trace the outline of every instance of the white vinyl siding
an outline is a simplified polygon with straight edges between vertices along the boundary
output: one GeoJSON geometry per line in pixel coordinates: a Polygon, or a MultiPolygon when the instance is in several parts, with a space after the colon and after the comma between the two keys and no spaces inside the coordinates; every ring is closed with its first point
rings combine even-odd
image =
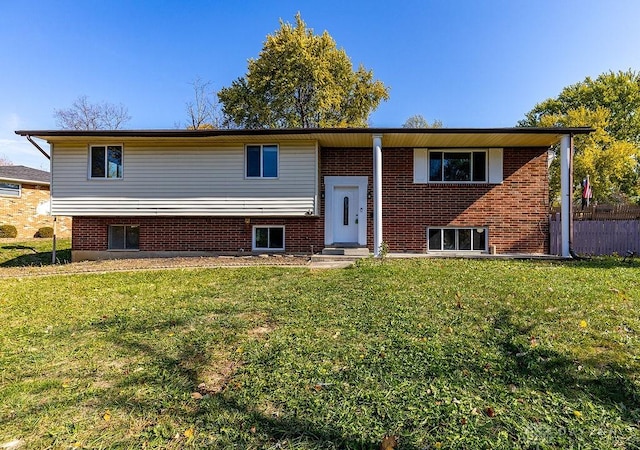
{"type": "Polygon", "coordinates": [[[75,216],[131,216],[135,215],[226,216],[299,216],[317,213],[317,148],[315,142],[305,141],[279,144],[279,179],[245,179],[245,145],[189,146],[146,145],[124,142],[123,163],[127,173],[116,183],[96,183],[86,177],[88,158],[87,145],[73,144],[56,144],[52,157],[52,214],[75,216]]]}
{"type": "Polygon", "coordinates": [[[503,181],[503,148],[475,149],[459,149],[461,153],[467,152],[468,153],[482,151],[486,151],[486,158],[487,176],[486,181],[429,181],[430,170],[429,151],[442,152],[453,152],[458,151],[458,149],[437,149],[415,148],[413,154],[414,183],[478,183],[501,184],[503,181]]]}

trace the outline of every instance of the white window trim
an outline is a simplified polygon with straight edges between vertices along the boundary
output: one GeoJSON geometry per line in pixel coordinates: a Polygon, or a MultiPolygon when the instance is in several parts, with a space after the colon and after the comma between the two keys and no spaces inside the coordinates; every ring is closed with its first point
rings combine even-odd
{"type": "Polygon", "coordinates": [[[244,151],[244,165],[243,169],[244,173],[244,178],[247,180],[276,180],[280,178],[280,145],[276,143],[263,143],[259,144],[245,144],[244,151]],[[265,147],[276,146],[277,156],[277,177],[268,177],[263,175],[264,171],[264,165],[263,148],[265,147]],[[247,152],[249,146],[254,147],[260,147],[260,176],[247,176],[247,152]]]}
{"type": "Polygon", "coordinates": [[[261,251],[276,252],[280,252],[285,251],[286,243],[286,230],[284,225],[270,225],[267,224],[263,225],[254,225],[252,228],[252,251],[261,251]],[[283,248],[256,247],[256,230],[259,228],[278,228],[282,229],[283,237],[283,248]]]}
{"type": "Polygon", "coordinates": [[[439,184],[443,185],[464,184],[474,185],[491,184],[503,184],[503,148],[477,148],[414,148],[413,161],[414,165],[413,170],[413,184],[439,184]],[[449,152],[459,153],[464,152],[485,152],[485,181],[432,181],[429,179],[430,171],[430,163],[429,154],[431,151],[448,153],[449,152]]]}
{"type": "Polygon", "coordinates": [[[488,227],[482,226],[475,227],[465,226],[455,227],[457,226],[434,226],[432,227],[427,227],[426,233],[427,247],[427,252],[432,253],[476,253],[476,254],[488,252],[489,242],[489,232],[488,227]],[[477,230],[481,229],[484,230],[485,236],[485,244],[484,249],[478,250],[473,249],[473,232],[471,233],[472,243],[472,248],[469,250],[461,250],[457,248],[459,245],[459,237],[457,232],[456,235],[456,249],[451,250],[443,249],[442,246],[442,240],[444,237],[444,233],[441,233],[441,248],[437,250],[430,249],[429,234],[430,230],[451,230],[449,229],[458,230],[477,230]]]}
{"type": "MultiPolygon", "coordinates": [[[[124,148],[124,144],[120,143],[109,143],[107,144],[90,144],[88,148],[88,179],[94,181],[114,181],[123,180],[125,167],[124,160],[125,151],[124,148]],[[105,147],[105,152],[108,147],[121,147],[122,167],[122,177],[117,177],[111,178],[106,176],[104,177],[92,177],[91,173],[92,171],[92,147],[105,147]]],[[[104,157],[107,158],[107,152],[104,157]]],[[[105,171],[107,169],[105,166],[105,171]]]]}
{"type": "Polygon", "coordinates": [[[1,185],[2,184],[9,184],[18,186],[18,187],[17,191],[18,195],[4,194],[0,194],[0,197],[7,198],[21,198],[22,192],[22,184],[20,183],[10,181],[6,180],[0,180],[1,185]]]}
{"type": "MultiPolygon", "coordinates": [[[[110,234],[111,227],[137,227],[140,231],[140,225],[136,224],[109,224],[107,231],[107,251],[112,252],[135,252],[140,251],[138,244],[138,248],[109,248],[110,244],[110,234]]],[[[125,245],[126,243],[126,229],[125,231],[125,245]]]]}

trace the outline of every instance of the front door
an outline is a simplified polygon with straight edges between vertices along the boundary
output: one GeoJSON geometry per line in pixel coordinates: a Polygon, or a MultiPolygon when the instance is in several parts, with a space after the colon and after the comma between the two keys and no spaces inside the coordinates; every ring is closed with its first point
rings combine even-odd
{"type": "Polygon", "coordinates": [[[342,187],[335,186],[333,193],[333,230],[335,243],[358,243],[359,221],[359,190],[358,186],[342,187]]]}
{"type": "Polygon", "coordinates": [[[367,245],[367,198],[368,176],[325,176],[324,181],[326,198],[325,209],[325,245],[347,244],[363,246],[367,245]]]}

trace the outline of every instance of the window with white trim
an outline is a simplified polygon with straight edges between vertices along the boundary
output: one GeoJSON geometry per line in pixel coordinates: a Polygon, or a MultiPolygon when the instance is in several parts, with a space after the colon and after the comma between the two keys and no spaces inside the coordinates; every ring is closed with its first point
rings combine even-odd
{"type": "Polygon", "coordinates": [[[481,149],[423,149],[415,148],[414,153],[414,183],[485,183],[500,184],[503,180],[503,149],[499,148],[481,149]]]}
{"type": "Polygon", "coordinates": [[[140,229],[139,225],[109,225],[108,236],[108,250],[139,250],[139,237],[140,229]]]}
{"type": "Polygon", "coordinates": [[[429,251],[487,251],[487,229],[482,227],[478,228],[452,228],[454,227],[434,228],[429,227],[427,232],[428,238],[428,247],[429,251]]]}
{"type": "Polygon", "coordinates": [[[122,145],[91,145],[89,153],[89,174],[91,179],[122,179],[123,175],[123,149],[122,145]]]}
{"type": "Polygon", "coordinates": [[[252,250],[255,251],[267,250],[272,251],[284,251],[285,247],[285,233],[284,226],[254,226],[253,231],[252,250]]]}
{"type": "Polygon", "coordinates": [[[21,197],[21,185],[16,183],[0,182],[0,196],[13,197],[21,197]]]}
{"type": "Polygon", "coordinates": [[[248,178],[278,178],[278,167],[279,151],[277,145],[247,145],[245,151],[245,176],[248,178]]]}

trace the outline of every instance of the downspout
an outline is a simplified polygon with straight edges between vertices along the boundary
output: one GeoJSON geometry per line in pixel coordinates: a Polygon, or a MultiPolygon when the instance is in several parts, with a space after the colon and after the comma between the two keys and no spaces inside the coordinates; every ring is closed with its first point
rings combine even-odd
{"type": "Polygon", "coordinates": [[[560,142],[561,172],[561,256],[566,258],[570,257],[570,235],[571,229],[570,225],[571,217],[571,166],[572,140],[571,135],[563,135],[560,142]]]}
{"type": "Polygon", "coordinates": [[[30,135],[26,134],[28,135],[25,136],[27,140],[41,152],[46,158],[50,160],[50,156],[32,139],[30,135]]]}
{"type": "Polygon", "coordinates": [[[374,223],[374,256],[379,257],[383,242],[382,237],[383,233],[382,220],[382,135],[373,135],[373,167],[374,171],[373,176],[374,223]]]}
{"type": "MultiPolygon", "coordinates": [[[[56,236],[57,226],[57,217],[52,215],[53,219],[53,225],[52,248],[52,258],[51,262],[54,266],[56,263],[56,246],[57,242],[56,236]]],[[[31,137],[28,133],[25,138],[34,146],[51,162],[51,156],[45,152],[31,137]]],[[[50,210],[51,208],[51,182],[50,184],[50,210]]]]}

